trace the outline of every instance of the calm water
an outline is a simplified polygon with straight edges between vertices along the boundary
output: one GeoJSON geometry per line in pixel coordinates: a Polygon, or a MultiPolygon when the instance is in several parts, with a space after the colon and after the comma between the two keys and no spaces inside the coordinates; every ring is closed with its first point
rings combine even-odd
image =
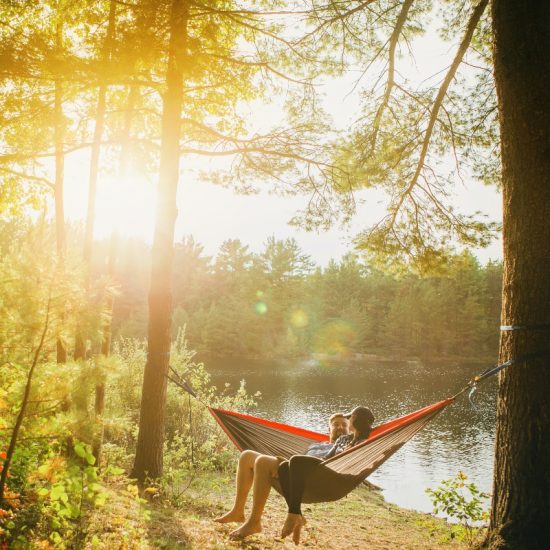
{"type": "MultiPolygon", "coordinates": [[[[205,362],[215,384],[222,388],[226,382],[237,388],[240,380],[245,379],[249,393],[260,391],[262,395],[258,409],[251,414],[319,431],[326,431],[327,418],[334,412],[350,409],[359,404],[368,405],[375,414],[377,423],[408,413],[456,393],[474,375],[485,369],[466,365],[455,367],[428,366],[418,363],[356,362],[335,366],[325,366],[315,361],[277,362],[210,359],[205,362]]],[[[368,478],[382,488],[385,499],[404,507],[430,512],[433,507],[424,489],[438,486],[440,481],[454,476],[461,469],[481,490],[491,492],[495,418],[496,380],[491,378],[479,388],[473,399],[475,408],[465,395],[446,409],[368,478]]]]}

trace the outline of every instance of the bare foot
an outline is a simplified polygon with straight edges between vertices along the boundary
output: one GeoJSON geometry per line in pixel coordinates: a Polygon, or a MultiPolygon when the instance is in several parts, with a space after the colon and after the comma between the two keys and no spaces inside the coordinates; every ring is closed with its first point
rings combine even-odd
{"type": "Polygon", "coordinates": [[[214,519],[217,523],[244,522],[245,518],[245,514],[232,510],[220,517],[214,519]]]}
{"type": "Polygon", "coordinates": [[[281,533],[281,538],[284,538],[291,534],[298,525],[302,526],[302,520],[305,523],[301,514],[288,513],[284,524],[281,533]]]}
{"type": "Polygon", "coordinates": [[[304,526],[305,526],[306,522],[302,515],[300,520],[294,528],[293,531],[293,541],[296,546],[300,543],[301,531],[304,526]]]}
{"type": "Polygon", "coordinates": [[[262,530],[261,521],[251,521],[250,519],[242,525],[237,529],[233,531],[228,536],[233,539],[243,539],[246,537],[256,533],[260,533],[262,530]]]}

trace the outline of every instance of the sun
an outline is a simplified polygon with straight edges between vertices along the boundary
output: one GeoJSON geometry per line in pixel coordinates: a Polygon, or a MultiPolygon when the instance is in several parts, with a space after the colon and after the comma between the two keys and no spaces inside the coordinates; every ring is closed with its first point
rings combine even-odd
{"type": "Polygon", "coordinates": [[[155,192],[155,185],[144,176],[135,172],[131,172],[125,178],[109,177],[104,179],[98,186],[96,200],[96,211],[94,229],[94,238],[103,238],[109,235],[114,231],[118,232],[121,236],[140,238],[148,242],[152,241],[154,225],[156,197],[155,192]]]}

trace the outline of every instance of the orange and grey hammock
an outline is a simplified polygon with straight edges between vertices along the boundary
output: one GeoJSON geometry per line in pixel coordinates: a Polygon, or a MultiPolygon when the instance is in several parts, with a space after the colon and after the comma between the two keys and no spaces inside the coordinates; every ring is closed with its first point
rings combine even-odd
{"type": "MultiPolygon", "coordinates": [[[[302,503],[310,503],[334,501],[345,496],[356,487],[409,440],[440,412],[466,390],[470,390],[470,397],[476,388],[476,384],[515,363],[550,355],[550,349],[545,351],[527,354],[489,368],[469,381],[463,389],[453,396],[421,409],[373,428],[367,440],[323,462],[308,475],[302,503]]],[[[232,411],[208,407],[214,418],[240,451],[249,449],[264,454],[288,458],[294,455],[305,454],[310,444],[328,441],[328,435],[232,411]]],[[[169,376],[170,380],[195,397],[197,396],[189,384],[172,369],[174,377],[169,376]]],[[[278,480],[273,479],[273,487],[282,494],[278,480]]],[[[525,327],[505,326],[500,330],[517,330],[525,327]]]]}
{"type": "MultiPolygon", "coordinates": [[[[306,481],[306,486],[302,502],[306,503],[325,502],[337,500],[345,496],[363,481],[379,466],[399,449],[450,403],[454,400],[455,396],[373,428],[367,440],[323,462],[311,472],[306,481]]],[[[305,454],[310,444],[328,441],[328,435],[240,413],[208,407],[210,412],[235,445],[241,451],[248,449],[264,454],[288,458],[294,455],[305,454]]],[[[275,478],[272,486],[281,494],[281,487],[275,478]]]]}

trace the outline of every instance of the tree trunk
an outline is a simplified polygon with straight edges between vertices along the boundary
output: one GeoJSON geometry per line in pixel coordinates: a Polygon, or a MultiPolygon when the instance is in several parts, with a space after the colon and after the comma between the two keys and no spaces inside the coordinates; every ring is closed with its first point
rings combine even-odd
{"type": "MultiPolygon", "coordinates": [[[[104,78],[100,78],[94,133],[91,151],[88,191],[87,213],[83,253],[85,271],[85,287],[88,292],[90,280],[90,270],[93,248],[93,235],[95,220],[95,212],[101,143],[104,129],[106,107],[107,85],[104,78]]],[[[102,54],[102,60],[105,64],[109,62],[113,45],[116,17],[116,0],[111,0],[109,10],[108,27],[102,54]]],[[[74,359],[84,359],[86,355],[86,338],[81,326],[77,326],[75,340],[74,359]]]]}
{"type": "MultiPolygon", "coordinates": [[[[515,0],[493,0],[494,57],[500,119],[503,174],[503,224],[504,259],[502,324],[525,327],[521,329],[501,332],[500,360],[504,361],[546,351],[550,348],[548,327],[550,318],[550,1],[519,2],[515,0]],[[547,325],[545,331],[532,325],[547,325]]],[[[489,534],[485,544],[492,549],[519,549],[523,550],[548,548],[550,541],[550,380],[549,356],[519,361],[500,373],[497,410],[496,452],[492,510],[489,534]]]]}
{"type": "MultiPolygon", "coordinates": [[[[124,180],[128,174],[130,140],[132,120],[139,89],[135,86],[131,86],[125,115],[118,174],[119,179],[124,180]]],[[[105,405],[105,395],[106,373],[102,372],[95,388],[95,403],[94,410],[97,429],[93,444],[93,454],[96,459],[96,465],[100,466],[101,458],[101,452],[104,434],[103,416],[105,405]]],[[[103,336],[101,348],[101,353],[104,358],[110,355],[112,335],[112,318],[114,302],[114,295],[110,292],[105,305],[108,315],[103,327],[103,336]]],[[[113,230],[110,241],[108,267],[108,273],[111,283],[115,281],[119,239],[117,231],[113,230]]]]}
{"type": "MultiPolygon", "coordinates": [[[[95,391],[95,404],[94,408],[96,428],[92,449],[93,454],[96,459],[96,465],[100,466],[101,458],[101,452],[104,434],[103,416],[105,405],[105,396],[106,374],[103,370],[99,374],[99,380],[96,384],[95,391]]],[[[125,115],[118,175],[121,180],[127,179],[128,171],[131,128],[135,106],[138,96],[138,90],[137,86],[132,86],[129,93],[125,115]]],[[[110,292],[105,305],[108,315],[103,327],[103,336],[101,348],[101,353],[105,358],[110,355],[112,335],[112,318],[114,302],[114,295],[110,292]]],[[[109,251],[108,270],[109,279],[113,284],[116,274],[116,264],[118,253],[118,233],[114,230],[111,235],[109,251]]]]}
{"type": "MultiPolygon", "coordinates": [[[[63,276],[65,260],[66,240],[64,213],[64,127],[62,98],[63,94],[61,78],[55,78],[54,89],[54,115],[55,167],[55,183],[54,198],[55,210],[56,244],[58,268],[60,275],[63,276]]],[[[56,50],[58,55],[61,56],[63,47],[63,14],[59,12],[56,27],[56,50]]],[[[67,353],[65,343],[59,335],[56,344],[56,353],[57,363],[65,363],[67,359],[67,353]]],[[[60,321],[62,327],[66,316],[62,312],[60,321]]]]}
{"type": "Polygon", "coordinates": [[[182,67],[185,57],[188,9],[187,3],[183,0],[173,0],[170,24],[170,41],[165,93],[163,99],[162,135],[155,233],[152,254],[152,269],[149,302],[148,355],[144,373],[139,430],[135,461],[132,475],[138,479],[157,478],[162,474],[166,391],[171,341],[173,246],[175,222],[177,216],[176,197],[179,174],[179,151],[180,123],[183,93],[183,76],[182,67]]]}
{"type": "Polygon", "coordinates": [[[25,416],[26,408],[28,404],[32,385],[33,377],[45,340],[48,329],[50,316],[51,296],[51,288],[50,288],[44,325],[39,343],[35,351],[32,363],[28,373],[25,387],[19,412],[11,435],[10,442],[5,458],[2,464],[3,467],[0,476],[0,505],[4,498],[7,478],[9,474],[9,469],[17,443],[19,432],[25,416]]]}
{"type": "MultiPolygon", "coordinates": [[[[100,466],[101,458],[101,452],[104,435],[104,428],[103,417],[105,406],[105,395],[106,373],[104,367],[102,366],[95,388],[95,397],[94,412],[96,427],[96,431],[92,447],[92,452],[96,460],[96,466],[100,466]]],[[[114,295],[109,293],[105,306],[108,316],[103,326],[103,335],[101,347],[101,355],[106,358],[110,355],[112,331],[112,316],[114,301],[114,295]]],[[[110,241],[108,267],[109,280],[113,283],[116,273],[116,264],[118,252],[118,236],[116,232],[112,232],[110,241]]]]}

